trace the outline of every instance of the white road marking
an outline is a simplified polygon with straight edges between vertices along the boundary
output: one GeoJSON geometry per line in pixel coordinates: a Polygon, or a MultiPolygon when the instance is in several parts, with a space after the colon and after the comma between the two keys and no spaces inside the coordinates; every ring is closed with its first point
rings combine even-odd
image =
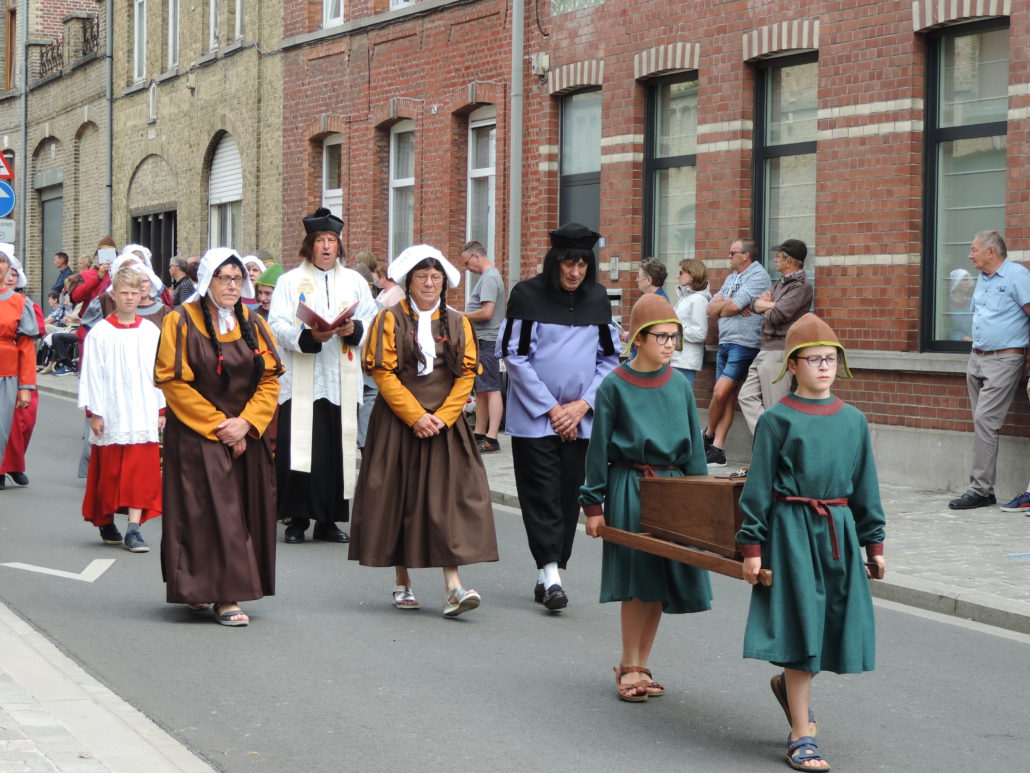
{"type": "Polygon", "coordinates": [[[32,572],[85,582],[92,583],[101,576],[115,563],[115,559],[93,559],[85,569],[78,573],[17,562],[2,563],[0,565],[32,572]]]}

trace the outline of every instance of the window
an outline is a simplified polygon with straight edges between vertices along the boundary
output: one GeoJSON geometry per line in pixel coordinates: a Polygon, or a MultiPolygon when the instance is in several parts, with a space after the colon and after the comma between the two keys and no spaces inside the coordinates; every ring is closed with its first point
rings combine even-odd
{"type": "Polygon", "coordinates": [[[787,238],[798,238],[807,244],[809,258],[816,254],[815,243],[817,104],[818,65],[812,53],[793,57],[771,60],[762,64],[756,83],[754,170],[753,232],[757,234],[761,255],[787,238]]]}
{"type": "Polygon", "coordinates": [[[179,60],[179,14],[180,4],[179,0],[167,0],[167,56],[166,65],[168,70],[174,69],[178,66],[179,60]]]}
{"type": "Polygon", "coordinates": [[[390,10],[396,10],[410,6],[415,0],[390,0],[390,10]]]}
{"type": "Polygon", "coordinates": [[[572,94],[562,99],[561,116],[559,202],[559,223],[577,222],[599,231],[600,221],[601,116],[601,91],[594,90],[572,94]]]}
{"type": "Polygon", "coordinates": [[[219,21],[218,17],[219,11],[219,5],[218,0],[208,0],[208,28],[209,32],[208,49],[213,50],[217,49],[219,45],[219,21]]]}
{"type": "Polygon", "coordinates": [[[146,58],[146,0],[133,0],[133,81],[137,82],[143,80],[145,76],[146,58]]]}
{"type": "Polygon", "coordinates": [[[243,37],[243,21],[244,17],[243,0],[235,0],[233,20],[233,40],[241,40],[243,37]]]}
{"type": "Polygon", "coordinates": [[[496,110],[492,105],[476,111],[469,116],[468,145],[468,175],[466,240],[477,240],[492,252],[495,233],[496,125],[496,110]]]}
{"type": "Polygon", "coordinates": [[[242,169],[236,140],[230,135],[225,135],[219,143],[213,157],[210,171],[208,196],[209,210],[209,247],[223,246],[237,248],[241,246],[242,220],[242,169]]]}
{"type": "Polygon", "coordinates": [[[157,120],[158,114],[158,103],[157,99],[158,93],[156,82],[152,82],[148,90],[148,122],[153,122],[157,120]]]}
{"type": "Polygon", "coordinates": [[[6,16],[6,27],[4,40],[5,44],[4,75],[4,86],[6,90],[11,90],[17,87],[17,10],[12,4],[12,0],[8,0],[8,6],[6,16]]]}
{"type": "Polygon", "coordinates": [[[996,22],[949,30],[928,41],[926,121],[926,177],[924,214],[923,317],[921,336],[923,348],[941,351],[968,351],[971,334],[970,297],[975,278],[969,274],[968,250],[974,233],[991,229],[1004,233],[1006,180],[1009,61],[1009,28],[999,28],[996,22]]]}
{"type": "Polygon", "coordinates": [[[645,161],[646,184],[645,193],[645,242],[642,254],[655,256],[667,266],[671,278],[677,277],[679,261],[695,257],[696,160],[698,101],[698,82],[680,76],[654,83],[649,89],[645,161]]]}
{"type": "Polygon", "coordinates": [[[160,277],[166,276],[170,258],[177,253],[177,210],[171,210],[141,215],[134,215],[131,219],[131,243],[147,246],[151,250],[154,271],[160,277]]]}
{"type": "Polygon", "coordinates": [[[390,193],[389,202],[389,255],[391,260],[413,243],[414,237],[415,154],[415,142],[414,121],[406,120],[396,124],[391,128],[389,174],[390,193]]]}
{"type": "Polygon", "coordinates": [[[343,0],[323,0],[323,27],[338,25],[343,23],[343,0]]]}
{"type": "Polygon", "coordinates": [[[322,206],[326,207],[337,217],[343,218],[342,197],[342,134],[332,134],[323,141],[322,150],[322,206]]]}

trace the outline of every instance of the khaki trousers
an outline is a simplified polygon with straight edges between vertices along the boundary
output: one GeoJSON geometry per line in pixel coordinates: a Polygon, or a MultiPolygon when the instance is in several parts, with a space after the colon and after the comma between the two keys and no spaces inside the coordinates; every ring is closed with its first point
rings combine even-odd
{"type": "Polygon", "coordinates": [[[967,387],[972,409],[974,429],[974,441],[970,489],[981,495],[992,495],[994,491],[999,440],[998,435],[1008,412],[1023,370],[1024,356],[1020,354],[978,355],[971,352],[967,367],[967,387]]]}
{"type": "Polygon", "coordinates": [[[789,393],[792,376],[788,371],[778,383],[773,383],[783,364],[786,353],[782,350],[761,350],[750,365],[746,378],[738,394],[738,404],[753,436],[759,418],[763,412],[773,406],[789,393]]]}

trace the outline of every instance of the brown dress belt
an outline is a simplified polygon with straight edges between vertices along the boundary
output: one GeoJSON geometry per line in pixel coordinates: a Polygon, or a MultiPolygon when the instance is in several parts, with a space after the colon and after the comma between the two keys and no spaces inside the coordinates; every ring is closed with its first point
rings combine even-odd
{"type": "Polygon", "coordinates": [[[848,506],[848,498],[824,499],[817,499],[776,494],[775,498],[780,501],[803,503],[811,507],[816,515],[827,518],[829,523],[829,531],[832,549],[832,556],[835,560],[840,558],[840,553],[834,521],[829,506],[848,506]]]}
{"type": "Polygon", "coordinates": [[[613,467],[618,467],[635,469],[643,474],[643,477],[650,478],[656,478],[655,470],[677,470],[680,468],[674,465],[670,466],[666,466],[650,465],[645,463],[614,461],[610,461],[609,465],[613,467]]]}
{"type": "Polygon", "coordinates": [[[988,355],[1013,354],[1018,354],[1022,355],[1026,353],[1026,348],[1018,348],[1008,348],[990,351],[980,350],[975,348],[971,349],[973,353],[981,356],[988,355]]]}

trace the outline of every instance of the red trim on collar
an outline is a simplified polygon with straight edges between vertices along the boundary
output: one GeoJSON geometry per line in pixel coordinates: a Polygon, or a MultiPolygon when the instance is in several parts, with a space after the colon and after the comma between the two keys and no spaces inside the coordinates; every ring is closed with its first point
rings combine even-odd
{"type": "Polygon", "coordinates": [[[614,371],[616,375],[632,385],[643,388],[658,388],[664,386],[671,379],[673,370],[671,366],[666,365],[664,372],[657,376],[646,378],[640,376],[630,371],[624,364],[620,364],[614,371]]]}
{"type": "Polygon", "coordinates": [[[844,407],[844,403],[839,397],[835,397],[833,402],[826,404],[813,404],[804,402],[796,398],[792,395],[788,395],[779,401],[797,411],[810,415],[833,415],[839,412],[844,407]]]}
{"type": "Polygon", "coordinates": [[[127,329],[138,328],[144,319],[136,314],[134,317],[134,322],[130,324],[123,324],[118,321],[116,313],[111,313],[106,319],[110,324],[119,329],[127,329]]]}

